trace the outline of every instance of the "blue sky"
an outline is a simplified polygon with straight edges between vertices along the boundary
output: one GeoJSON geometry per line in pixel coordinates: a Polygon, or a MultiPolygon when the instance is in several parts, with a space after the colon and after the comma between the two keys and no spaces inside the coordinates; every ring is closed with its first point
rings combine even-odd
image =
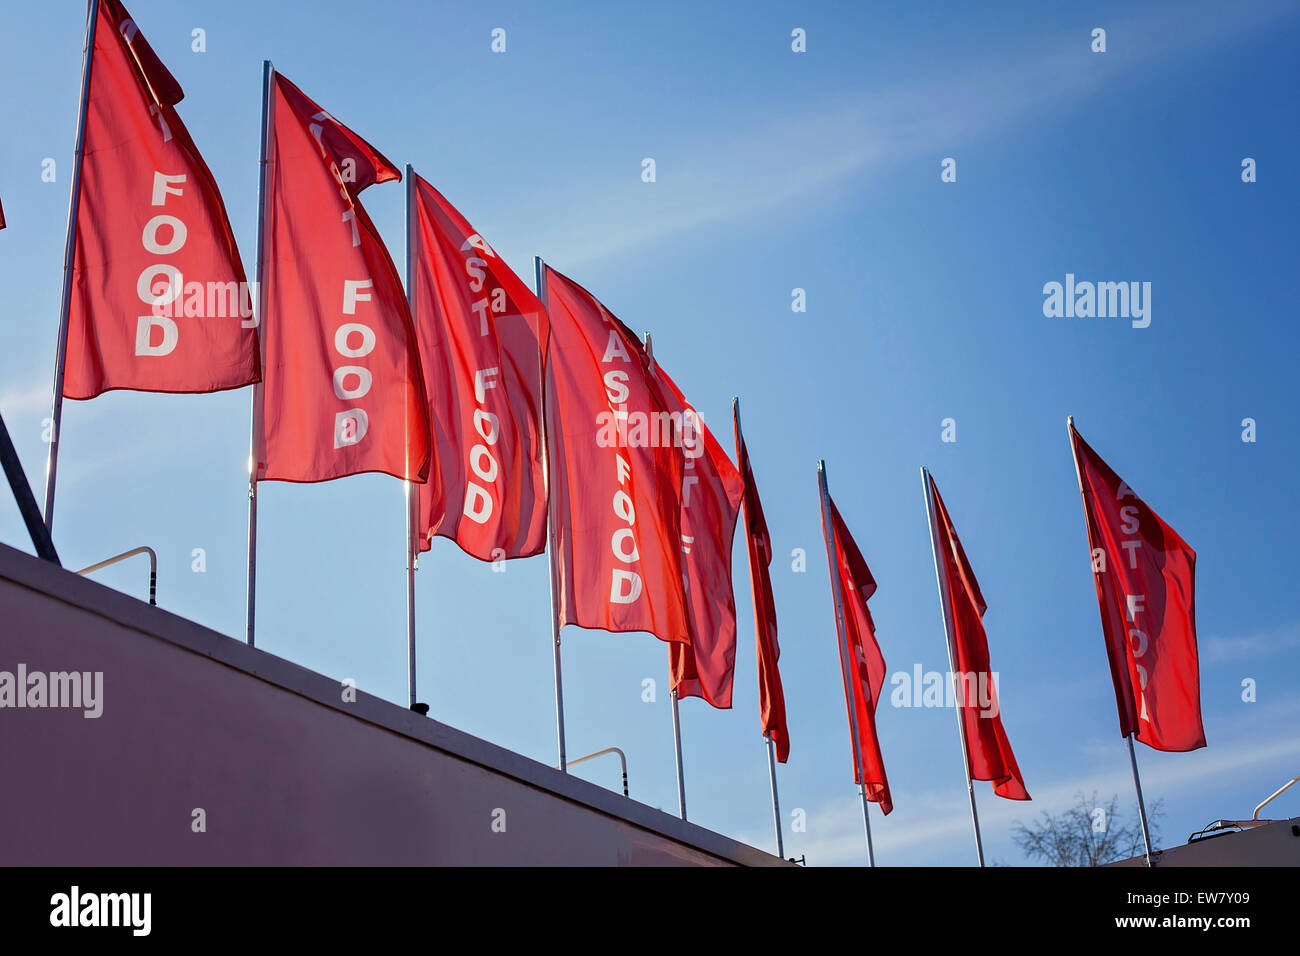
{"type": "MultiPolygon", "coordinates": [[[[779,770],[787,852],[821,865],[865,863],[819,518],[815,462],[826,458],[831,492],[880,584],[871,606],[890,673],[947,669],[918,466],[931,467],[990,604],[985,620],[1008,733],[1034,802],[1011,804],[976,784],[988,858],[1019,863],[1010,825],[1094,791],[1133,798],[1103,646],[1065,417],[1198,552],[1198,612],[1206,749],[1187,755],[1137,749],[1148,799],[1164,798],[1163,843],[1176,843],[1216,818],[1239,818],[1300,768],[1300,617],[1289,556],[1300,530],[1296,506],[1294,261],[1300,4],[1254,0],[1248,3],[913,5],[890,11],[852,4],[505,4],[317,3],[309,15],[280,4],[131,2],[130,13],[188,93],[179,110],[220,184],[250,273],[255,249],[260,62],[264,57],[398,164],[412,162],[529,281],[534,253],[584,284],[634,329],[653,331],[656,355],[730,447],[729,398],[737,393],[770,527],[793,755],[779,770]],[[1152,322],[1043,316],[1043,285],[1070,273],[1083,280],[1152,282],[1152,322]],[[1107,53],[1090,52],[1092,28],[1107,29],[1107,53]],[[492,28],[506,29],[507,53],[490,52],[492,28]],[[1258,182],[1241,182],[1242,158],[1258,161],[1258,182]],[[957,159],[957,182],[939,181],[944,157],[957,159]],[[957,442],[941,443],[941,419],[956,419],[957,442]],[[807,30],[807,53],[790,51],[793,28],[807,30]],[[1258,442],[1240,441],[1244,417],[1257,420],[1258,442]],[[656,159],[657,182],[641,182],[642,158],[656,159]],[[207,53],[191,52],[193,28],[206,29],[207,53]],[[791,312],[792,289],[806,289],[807,312],[791,312]],[[1242,702],[1245,678],[1257,681],[1257,701],[1242,702]],[[807,552],[806,572],[791,570],[795,548],[807,552]],[[806,832],[790,832],[794,809],[806,815],[806,832]]],[[[144,543],[160,552],[160,604],[232,636],[243,634],[248,390],[202,397],[115,393],[66,405],[55,540],[69,567],[144,543]],[[204,549],[206,572],[191,571],[193,549],[204,549]]],[[[42,481],[85,4],[60,0],[12,12],[0,40],[0,71],[15,94],[0,101],[0,191],[10,228],[1,233],[0,406],[34,486],[42,481]],[[40,180],[45,157],[58,161],[57,182],[40,180]]],[[[402,485],[387,476],[361,476],[314,486],[264,484],[260,500],[259,646],[402,704],[406,703],[402,485]]],[[[513,562],[501,575],[439,538],[418,572],[419,690],[435,718],[543,761],[555,758],[546,559],[513,562]]],[[[665,648],[652,637],[567,629],[564,656],[569,754],[625,748],[634,798],[676,812],[665,648]],[[642,701],[643,679],[658,681],[657,702],[642,701]]],[[[949,710],[892,708],[886,699],[876,716],[896,810],[872,821],[879,864],[970,864],[974,857],[955,720],[949,710]]],[[[693,821],[766,848],[772,843],[765,751],[759,733],[747,567],[740,540],[734,553],[740,630],[734,710],[718,713],[697,699],[682,702],[688,808],[693,821]]],[[[372,188],[364,201],[402,266],[403,188],[372,188]]],[[[127,564],[96,577],[143,598],[145,569],[127,564]]],[[[0,540],[31,550],[15,507],[0,502],[0,540]]],[[[574,772],[616,788],[617,766],[597,761],[574,772]]],[[[1300,814],[1300,796],[1285,795],[1272,810],[1300,814]]]]}

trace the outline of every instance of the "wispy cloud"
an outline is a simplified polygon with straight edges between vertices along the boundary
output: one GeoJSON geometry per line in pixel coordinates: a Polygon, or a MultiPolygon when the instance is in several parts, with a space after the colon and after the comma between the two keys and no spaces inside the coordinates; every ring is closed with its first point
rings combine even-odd
{"type": "Polygon", "coordinates": [[[51,403],[51,384],[47,381],[17,387],[10,387],[0,390],[0,414],[4,415],[6,421],[13,419],[26,418],[43,412],[48,415],[51,403]]]}
{"type": "MultiPolygon", "coordinates": [[[[105,469],[128,462],[145,460],[152,453],[175,448],[174,439],[162,441],[127,430],[124,442],[111,446],[102,454],[88,454],[83,447],[74,457],[62,456],[60,462],[60,487],[66,489],[93,479],[105,469]]],[[[0,390],[0,411],[16,445],[22,446],[20,435],[29,438],[36,435],[38,424],[42,435],[51,412],[51,384],[44,381],[0,390]]],[[[44,481],[46,444],[37,445],[39,458],[25,462],[28,479],[34,484],[44,481]]],[[[79,425],[92,422],[104,407],[103,402],[76,402],[79,425]]],[[[70,403],[65,402],[65,426],[67,422],[66,411],[70,403]]]]}
{"type": "Polygon", "coordinates": [[[1206,664],[1268,656],[1300,647],[1300,621],[1294,621],[1284,625],[1243,636],[1229,637],[1213,636],[1200,641],[1200,658],[1206,664]]]}
{"type": "MultiPolygon", "coordinates": [[[[896,810],[885,823],[873,808],[873,841],[878,861],[891,865],[928,860],[934,857],[937,844],[970,841],[969,805],[965,797],[937,798],[925,794],[895,793],[896,810]]],[[[1197,782],[1223,779],[1257,765],[1285,760],[1294,765],[1300,757],[1300,738],[1293,734],[1281,738],[1238,746],[1220,743],[1212,750],[1143,768],[1143,789],[1152,793],[1188,787],[1197,782]]],[[[1126,769],[1061,782],[1044,789],[1034,788],[1032,802],[1027,804],[989,798],[980,802],[980,827],[987,832],[1008,830],[1017,821],[1025,822],[1043,812],[1057,813],[1076,803],[1078,793],[1125,794],[1131,791],[1132,779],[1126,769]]],[[[866,860],[860,802],[855,795],[833,801],[808,814],[806,838],[798,846],[812,865],[858,865],[866,860]]],[[[769,845],[770,832],[757,832],[740,838],[759,846],[769,845]]],[[[1219,809],[1206,803],[1206,823],[1219,809]]]]}
{"type": "Polygon", "coordinates": [[[889,89],[854,94],[820,113],[790,108],[761,126],[683,146],[693,159],[653,185],[630,193],[626,183],[581,183],[551,196],[533,211],[540,229],[540,247],[566,268],[724,221],[755,216],[795,201],[820,199],[852,177],[859,182],[901,162],[928,156],[935,163],[951,149],[1047,111],[1059,111],[1166,61],[1184,59],[1297,13],[1296,5],[1278,0],[1224,6],[1202,2],[1172,4],[1107,24],[1111,54],[1091,55],[1087,35],[1076,31],[1006,48],[981,48],[979,56],[917,81],[905,80],[889,89]],[[592,211],[574,219],[574,209],[592,211]]]}
{"type": "Polygon", "coordinates": [[[1081,750],[1083,756],[1090,759],[1103,759],[1113,754],[1114,740],[1104,740],[1100,738],[1090,737],[1084,743],[1081,750]]]}

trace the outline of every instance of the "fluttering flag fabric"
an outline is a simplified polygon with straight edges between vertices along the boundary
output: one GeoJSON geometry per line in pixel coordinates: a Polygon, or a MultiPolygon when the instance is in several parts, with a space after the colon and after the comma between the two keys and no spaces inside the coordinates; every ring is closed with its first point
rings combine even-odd
{"type": "Polygon", "coordinates": [[[841,592],[848,653],[852,659],[844,660],[845,648],[840,646],[842,668],[850,675],[849,686],[852,698],[846,702],[856,719],[861,768],[854,767],[855,783],[863,785],[867,800],[878,803],[886,816],[892,809],[892,800],[876,730],[875,717],[886,675],[885,661],[876,640],[874,622],[868,608],[868,601],[877,589],[877,584],[833,501],[828,498],[841,592]]]}
{"type": "Polygon", "coordinates": [[[6,228],[6,223],[4,215],[2,203],[0,203],[0,229],[6,228]]]}
{"type": "Polygon", "coordinates": [[[1015,800],[1030,800],[1002,722],[996,682],[990,664],[986,633],[982,621],[987,606],[963,547],[934,481],[930,477],[929,487],[936,519],[937,552],[951,616],[953,661],[956,669],[954,694],[966,734],[971,779],[991,781],[996,795],[1015,800]]]}
{"type": "Polygon", "coordinates": [[[327,113],[283,76],[275,73],[268,120],[269,181],[264,212],[264,378],[258,456],[258,480],[318,482],[364,472],[379,472],[422,483],[428,476],[430,452],[428,406],[409,306],[397,271],[359,196],[368,186],[402,178],[400,172],[373,147],[327,113]]]}
{"type": "Polygon", "coordinates": [[[99,0],[93,48],[86,68],[90,71],[74,245],[63,396],[86,400],[114,388],[162,392],[210,392],[244,386],[259,380],[257,331],[252,297],[218,186],[175,109],[184,94],[119,0],[99,0]]]}
{"type": "Polygon", "coordinates": [[[1190,751],[1206,746],[1201,714],[1194,592],[1196,553],[1084,441],[1070,423],[1069,430],[1081,488],[1096,591],[1115,692],[1122,737],[1132,735],[1155,750],[1190,751]]]}
{"type": "Polygon", "coordinates": [[[543,276],[551,330],[546,365],[547,434],[558,583],[558,623],[618,632],[644,631],[666,641],[689,641],[688,613],[681,583],[685,572],[679,499],[684,473],[682,454],[664,438],[672,409],[662,386],[649,375],[649,359],[635,335],[584,288],[547,266],[543,276]]]}
{"type": "Polygon", "coordinates": [[[776,613],[770,575],[773,550],[746,445],[736,417],[734,424],[739,470],[743,483],[743,498],[746,538],[752,590],[755,621],[760,714],[763,735],[769,737],[775,745],[777,761],[784,763],[788,760],[790,746],[783,690],[779,669],[780,652],[776,613]]]}
{"type": "Polygon", "coordinates": [[[681,697],[700,697],[718,709],[731,708],[737,633],[731,557],[743,486],[740,474],[700,415],[653,357],[653,378],[663,385],[670,402],[669,427],[679,444],[684,466],[680,496],[681,544],[688,623],[689,643],[669,644],[670,687],[681,697]]]}
{"type": "Polygon", "coordinates": [[[432,185],[410,172],[411,295],[432,428],[434,461],[428,482],[420,487],[419,538],[421,550],[428,550],[433,534],[453,539],[467,553],[485,561],[532,556],[545,549],[547,506],[542,454],[541,411],[542,352],[549,326],[542,303],[461,214],[432,185]]]}

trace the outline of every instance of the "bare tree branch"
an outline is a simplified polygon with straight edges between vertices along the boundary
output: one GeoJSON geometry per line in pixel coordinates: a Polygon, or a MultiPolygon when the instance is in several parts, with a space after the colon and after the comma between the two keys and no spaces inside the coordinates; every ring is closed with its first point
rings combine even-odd
{"type": "MultiPolygon", "coordinates": [[[[1075,804],[1058,814],[1042,813],[1037,821],[1027,826],[1017,821],[1013,828],[1013,839],[1027,860],[1054,866],[1098,866],[1139,855],[1144,849],[1140,823],[1135,807],[1130,816],[1120,814],[1119,796],[1113,795],[1102,805],[1095,790],[1090,797],[1079,792],[1075,804]]],[[[1153,846],[1157,842],[1156,820],[1163,815],[1162,801],[1157,801],[1149,807],[1148,818],[1153,846]]]]}

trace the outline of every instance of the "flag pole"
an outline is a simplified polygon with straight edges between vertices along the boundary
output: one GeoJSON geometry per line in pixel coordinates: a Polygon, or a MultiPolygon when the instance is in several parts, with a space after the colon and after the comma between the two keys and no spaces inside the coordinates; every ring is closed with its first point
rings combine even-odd
{"type": "MultiPolygon", "coordinates": [[[[766,746],[768,761],[773,817],[778,857],[784,857],[783,838],[778,793],[774,742],[766,731],[763,735],[766,746]]],[[[740,460],[743,443],[743,436],[738,396],[732,398],[734,427],[737,444],[737,464],[743,466],[740,460]]],[[[747,501],[742,495],[742,506],[744,510],[746,531],[748,536],[749,518],[747,501]]],[[[751,590],[754,586],[754,568],[750,566],[751,590]]],[[[756,621],[756,628],[762,624],[756,621]]],[[[750,553],[747,545],[746,554],[750,553]]]]}
{"type": "MultiPolygon", "coordinates": [[[[1146,863],[1148,867],[1154,866],[1154,854],[1149,834],[1148,823],[1133,742],[1133,736],[1131,732],[1126,738],[1137,798],[1141,828],[1143,837],[1146,863]]],[[[1092,534],[1088,519],[1087,502],[1083,484],[1081,469],[1074,440],[1074,422],[1072,415],[1067,417],[1067,435],[1070,441],[1071,451],[1084,510],[1086,532],[1088,537],[1090,549],[1092,545],[1092,534]]]]}
{"type": "Polygon", "coordinates": [[[777,786],[775,748],[772,738],[769,734],[764,734],[763,738],[766,743],[770,781],[773,818],[777,847],[777,856],[784,858],[783,838],[777,786]]]}
{"type": "Polygon", "coordinates": [[[0,415],[0,462],[38,557],[61,566],[59,557],[41,517],[41,513],[27,480],[20,460],[13,445],[2,415],[0,415]]]}
{"type": "Polygon", "coordinates": [[[684,781],[678,691],[674,688],[671,692],[675,755],[676,763],[676,774],[679,809],[679,816],[683,821],[687,821],[686,803],[684,781]]]}
{"type": "Polygon", "coordinates": [[[859,784],[869,865],[875,865],[864,773],[860,750],[856,711],[856,693],[851,685],[847,665],[851,657],[849,653],[843,607],[843,598],[838,569],[838,552],[835,544],[825,464],[823,460],[818,462],[818,470],[823,530],[834,601],[835,619],[841,658],[841,666],[850,726],[855,773],[859,780],[859,784]]]}
{"type": "MultiPolygon", "coordinates": [[[[405,505],[406,620],[409,709],[427,716],[429,706],[417,703],[416,680],[416,660],[415,573],[418,567],[418,548],[416,544],[418,497],[414,484],[410,479],[409,429],[408,428],[406,473],[408,478],[404,481],[405,505]]],[[[415,195],[412,166],[408,163],[405,167],[406,185],[406,289],[413,326],[418,330],[416,319],[416,301],[412,279],[413,272],[412,235],[413,218],[412,211],[415,195]]]]}
{"type": "MultiPolygon", "coordinates": [[[[676,776],[680,818],[685,821],[687,817],[684,780],[684,772],[680,725],[679,696],[677,691],[674,687],[671,692],[675,760],[676,764],[676,776]]],[[[652,336],[648,330],[644,335],[644,345],[647,356],[651,364],[650,372],[653,376],[654,361],[652,336]]],[[[670,668],[670,682],[672,677],[670,668]]]]}
{"type": "Polygon", "coordinates": [[[952,614],[948,597],[946,566],[939,558],[940,550],[929,473],[923,466],[921,471],[931,538],[937,585],[939,592],[950,674],[954,687],[954,699],[960,738],[979,867],[985,866],[965,727],[962,710],[965,706],[964,693],[955,693],[960,685],[955,669],[953,649],[952,614]]]}
{"type": "MultiPolygon", "coordinates": [[[[559,619],[558,580],[558,559],[556,547],[556,533],[553,498],[550,485],[550,449],[547,425],[547,409],[548,401],[546,357],[539,349],[539,371],[541,378],[542,408],[540,418],[540,426],[543,454],[543,474],[547,498],[548,554],[550,577],[550,596],[553,648],[553,657],[558,755],[558,769],[567,773],[561,658],[561,627],[559,619]]],[[[541,256],[535,256],[535,283],[536,293],[544,308],[549,308],[545,277],[545,264],[541,256]]],[[[549,353],[550,337],[548,332],[545,350],[549,353]]]]}
{"type": "Polygon", "coordinates": [[[412,482],[408,479],[405,484],[406,578],[406,615],[409,709],[427,716],[428,705],[417,703],[416,684],[416,636],[415,599],[415,572],[418,566],[418,557],[415,539],[417,496],[412,482]]]}
{"type": "Polygon", "coordinates": [[[1146,863],[1149,868],[1155,866],[1155,859],[1149,832],[1147,816],[1145,809],[1143,793],[1140,780],[1133,741],[1133,734],[1126,737],[1135,786],[1145,851],[1146,863]]]}
{"type": "Polygon", "coordinates": [[[53,387],[50,440],[47,455],[47,468],[43,510],[43,521],[48,535],[52,532],[66,362],[66,354],[81,182],[81,172],[94,48],[100,1],[89,0],[83,57],[83,70],[66,235],[64,268],[53,387]]]}
{"type": "MultiPolygon", "coordinates": [[[[254,646],[255,640],[257,524],[257,500],[259,461],[262,452],[260,438],[262,422],[263,381],[254,384],[251,398],[248,502],[248,551],[246,597],[246,640],[249,646],[254,646]]],[[[259,171],[256,282],[258,297],[257,311],[259,352],[258,361],[260,373],[264,373],[265,338],[267,331],[265,319],[267,297],[263,277],[265,217],[265,206],[269,191],[267,184],[270,174],[267,151],[271,106],[271,78],[274,71],[270,60],[263,60],[262,124],[259,171]]]]}

